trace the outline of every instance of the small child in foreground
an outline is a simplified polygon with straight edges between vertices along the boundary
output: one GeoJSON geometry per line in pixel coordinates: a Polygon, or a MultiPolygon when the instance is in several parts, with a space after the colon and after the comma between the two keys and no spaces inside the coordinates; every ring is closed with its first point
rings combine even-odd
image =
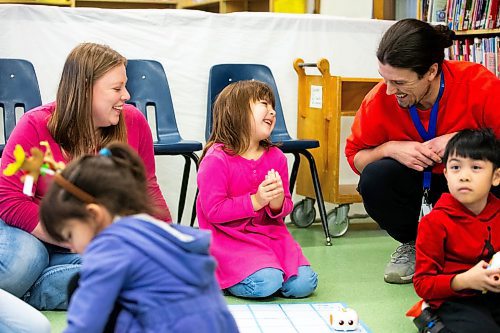
{"type": "Polygon", "coordinates": [[[500,268],[488,269],[488,263],[496,252],[500,251],[500,200],[489,191],[494,186],[498,186],[500,182],[500,148],[499,141],[491,130],[464,130],[455,135],[448,143],[443,159],[445,165],[444,174],[447,180],[450,193],[443,194],[431,212],[423,217],[419,225],[416,246],[416,270],[413,280],[416,292],[431,308],[424,310],[428,318],[419,332],[467,332],[496,333],[500,332],[500,268]]]}
{"type": "Polygon", "coordinates": [[[115,305],[120,305],[114,332],[194,332],[215,333],[238,332],[236,324],[228,309],[214,276],[216,262],[208,253],[210,234],[183,226],[167,224],[152,217],[154,213],[147,194],[147,182],[144,167],[138,155],[125,144],[113,143],[101,151],[100,155],[87,155],[69,164],[61,174],[56,174],[50,189],[42,201],[40,213],[42,222],[50,235],[55,239],[69,243],[74,251],[83,254],[83,263],[80,275],[79,285],[71,299],[68,311],[68,326],[65,332],[103,332],[115,305]]]}

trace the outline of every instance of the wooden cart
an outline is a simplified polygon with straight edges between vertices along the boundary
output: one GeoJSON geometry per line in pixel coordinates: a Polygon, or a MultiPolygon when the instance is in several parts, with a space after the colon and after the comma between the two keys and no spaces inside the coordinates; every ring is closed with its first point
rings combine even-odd
{"type": "MultiPolygon", "coordinates": [[[[330,67],[327,59],[322,58],[316,63],[306,63],[301,59],[295,59],[294,68],[298,75],[298,138],[305,138],[314,139],[320,141],[320,147],[311,151],[315,159],[320,180],[324,201],[339,205],[327,214],[328,225],[331,236],[336,237],[342,236],[348,229],[349,219],[348,214],[351,203],[361,202],[362,200],[356,189],[357,184],[339,184],[339,174],[341,117],[355,115],[364,97],[381,79],[377,78],[350,78],[330,75],[330,67]],[[305,67],[316,67],[321,75],[306,75],[305,67]]],[[[307,163],[301,163],[298,171],[296,193],[307,197],[296,204],[291,216],[292,222],[301,227],[306,227],[314,222],[316,213],[314,208],[315,194],[307,167],[307,163]]]]}

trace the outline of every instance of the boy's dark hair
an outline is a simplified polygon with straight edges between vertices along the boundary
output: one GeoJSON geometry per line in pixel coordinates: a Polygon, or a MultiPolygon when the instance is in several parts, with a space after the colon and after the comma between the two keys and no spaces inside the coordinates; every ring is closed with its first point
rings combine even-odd
{"type": "Polygon", "coordinates": [[[393,67],[409,69],[417,73],[420,79],[429,69],[434,63],[438,63],[438,75],[441,71],[442,63],[444,59],[444,49],[452,45],[455,33],[446,26],[442,25],[433,26],[425,22],[414,19],[403,19],[392,25],[384,34],[379,44],[377,52],[377,57],[380,63],[389,65],[393,67]]]}
{"type": "Polygon", "coordinates": [[[492,163],[495,171],[500,165],[500,143],[491,129],[486,128],[477,130],[467,129],[463,130],[456,134],[447,144],[443,158],[443,163],[446,164],[450,156],[458,156],[466,158],[470,158],[476,160],[486,160],[492,163]]]}
{"type": "MultiPolygon", "coordinates": [[[[147,193],[147,182],[145,169],[142,161],[135,151],[125,144],[116,142],[108,145],[110,155],[85,155],[73,161],[62,171],[61,176],[80,189],[94,197],[97,204],[103,205],[113,216],[120,215],[124,216],[141,213],[155,214],[147,193]]],[[[55,182],[53,182],[41,202],[40,211],[40,219],[49,235],[57,241],[65,241],[61,234],[67,220],[74,218],[86,220],[89,216],[85,203],[80,199],[55,182]]]]}

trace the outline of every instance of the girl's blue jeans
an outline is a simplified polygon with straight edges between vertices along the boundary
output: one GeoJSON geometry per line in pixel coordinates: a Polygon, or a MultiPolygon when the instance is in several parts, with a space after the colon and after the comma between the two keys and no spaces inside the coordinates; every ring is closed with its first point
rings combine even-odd
{"type": "Polygon", "coordinates": [[[298,269],[298,275],[290,277],[287,281],[284,281],[282,271],[274,268],[263,268],[252,274],[234,286],[227,288],[228,291],[235,296],[249,298],[257,298],[268,297],[279,290],[284,297],[291,298],[300,298],[309,296],[316,289],[318,281],[317,273],[312,270],[310,266],[300,266],[298,269]]]}
{"type": "Polygon", "coordinates": [[[29,233],[17,228],[9,226],[0,219],[0,288],[22,299],[37,309],[42,310],[67,310],[67,286],[70,279],[80,269],[81,259],[79,255],[67,252],[50,245],[45,244],[29,233]]]}

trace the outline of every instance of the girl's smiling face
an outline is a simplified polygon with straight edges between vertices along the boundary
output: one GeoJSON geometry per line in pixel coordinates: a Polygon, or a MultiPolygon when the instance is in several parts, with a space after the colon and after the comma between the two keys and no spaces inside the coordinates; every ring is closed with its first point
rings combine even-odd
{"type": "Polygon", "coordinates": [[[275,126],[276,120],[276,112],[273,108],[271,102],[262,99],[257,101],[251,101],[250,106],[252,113],[253,117],[251,132],[252,134],[251,141],[256,142],[269,138],[275,126]]]}

